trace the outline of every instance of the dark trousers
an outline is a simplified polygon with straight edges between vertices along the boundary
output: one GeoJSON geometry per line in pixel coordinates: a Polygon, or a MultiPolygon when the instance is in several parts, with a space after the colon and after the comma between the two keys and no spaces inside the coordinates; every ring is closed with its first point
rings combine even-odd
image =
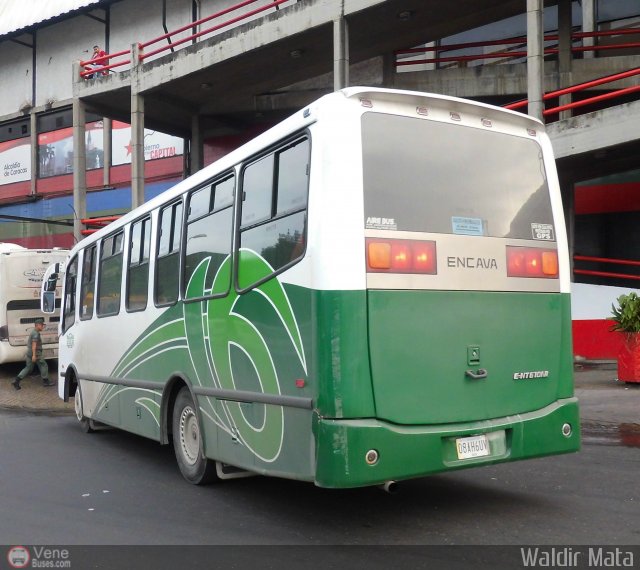
{"type": "Polygon", "coordinates": [[[44,380],[48,380],[48,366],[46,361],[41,356],[37,356],[34,363],[31,356],[26,356],[25,361],[25,367],[19,372],[18,376],[19,380],[21,380],[31,373],[35,365],[37,365],[40,372],[41,378],[44,380]]]}

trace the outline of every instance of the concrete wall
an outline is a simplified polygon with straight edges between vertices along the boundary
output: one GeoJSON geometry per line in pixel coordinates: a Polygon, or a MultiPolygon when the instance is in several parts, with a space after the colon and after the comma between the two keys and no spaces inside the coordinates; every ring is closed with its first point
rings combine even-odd
{"type": "Polygon", "coordinates": [[[86,16],[79,16],[47,27],[38,32],[37,45],[36,75],[37,79],[36,94],[36,106],[43,106],[48,100],[59,101],[71,100],[72,95],[72,63],[77,60],[90,58],[94,44],[104,45],[104,25],[86,16]]]}
{"type": "MultiPolygon", "coordinates": [[[[0,106],[0,116],[18,113],[21,105],[25,102],[32,102],[32,50],[25,46],[12,42],[1,42],[0,47],[0,83],[1,87],[0,106]]],[[[24,40],[30,42],[31,38],[27,36],[24,40]]]]}
{"type": "MultiPolygon", "coordinates": [[[[91,58],[93,44],[105,48],[105,24],[83,14],[56,24],[43,27],[37,31],[36,56],[36,96],[33,102],[32,83],[32,49],[10,41],[0,41],[0,79],[2,86],[2,96],[0,100],[0,120],[15,116],[25,102],[33,103],[37,108],[41,108],[49,101],[56,103],[72,100],[72,62],[91,58]]],[[[162,20],[163,0],[126,0],[111,5],[109,53],[130,49],[132,43],[148,41],[165,33],[162,20]]],[[[166,27],[170,31],[190,23],[192,16],[192,0],[166,0],[167,10],[166,27]]],[[[199,17],[205,17],[238,3],[238,0],[200,0],[199,17]]],[[[208,27],[227,21],[254,8],[250,6],[230,13],[204,25],[208,27]]],[[[97,9],[94,13],[98,18],[104,18],[105,12],[97,9]]],[[[27,34],[22,38],[26,43],[31,43],[31,37],[27,34]]],[[[176,38],[184,37],[192,33],[188,29],[176,38]]],[[[163,46],[164,42],[148,48],[148,51],[163,46]]],[[[128,69],[128,65],[115,69],[121,71],[128,69]]],[[[257,14],[250,19],[262,18],[263,14],[257,14]]],[[[160,57],[168,52],[164,52],[146,61],[160,57]]],[[[283,8],[296,1],[291,0],[283,5],[283,8]]],[[[258,2],[255,6],[262,6],[265,2],[258,2]]],[[[212,34],[222,33],[226,28],[212,34]]]]}
{"type": "MultiPolygon", "coordinates": [[[[112,4],[111,12],[111,28],[110,49],[111,53],[130,49],[133,42],[144,42],[165,34],[162,18],[163,4],[162,0],[129,0],[125,2],[112,4]]],[[[170,31],[189,23],[191,19],[191,0],[167,0],[167,17],[166,24],[169,31],[170,31]]],[[[118,68],[118,70],[124,70],[130,66],[118,68]]],[[[159,44],[153,48],[163,45],[159,44]]]]}
{"type": "MultiPolygon", "coordinates": [[[[130,49],[131,44],[135,42],[144,42],[165,34],[162,19],[162,0],[129,0],[125,3],[115,3],[111,9],[111,27],[110,52],[116,52],[130,49]]],[[[191,23],[192,7],[191,0],[167,0],[167,12],[166,25],[169,32],[191,23]]],[[[199,19],[221,11],[238,3],[238,0],[201,0],[199,8],[199,19]]],[[[254,8],[251,6],[232,12],[202,25],[196,31],[218,25],[254,8]]],[[[191,28],[172,37],[173,41],[189,36],[193,33],[191,28]]],[[[167,44],[166,40],[147,48],[148,52],[167,44]]],[[[198,39],[203,39],[224,31],[224,29],[203,36],[198,39]]],[[[168,53],[164,52],[145,60],[150,61],[168,53]]],[[[262,14],[258,14],[245,21],[262,17],[262,14]]],[[[123,66],[117,70],[126,70],[130,66],[123,66]]],[[[263,1],[256,6],[264,5],[263,1]]],[[[295,2],[291,0],[286,5],[295,2]]]]}

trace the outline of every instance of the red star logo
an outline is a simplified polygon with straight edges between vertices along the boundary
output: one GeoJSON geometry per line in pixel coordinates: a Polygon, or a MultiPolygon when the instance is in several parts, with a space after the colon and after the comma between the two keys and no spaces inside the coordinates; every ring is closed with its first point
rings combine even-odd
{"type": "Polygon", "coordinates": [[[131,140],[128,145],[125,145],[125,147],[127,150],[127,156],[131,155],[132,147],[131,140]]]}

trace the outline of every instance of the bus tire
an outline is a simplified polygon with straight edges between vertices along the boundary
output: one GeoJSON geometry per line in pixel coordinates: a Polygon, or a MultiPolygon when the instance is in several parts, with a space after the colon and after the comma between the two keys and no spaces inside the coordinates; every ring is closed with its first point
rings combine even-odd
{"type": "Polygon", "coordinates": [[[76,388],[74,399],[74,406],[75,412],[81,428],[85,433],[93,433],[94,431],[91,422],[88,418],[84,416],[83,411],[83,403],[80,385],[78,381],[76,388]]]}
{"type": "Polygon", "coordinates": [[[173,409],[172,425],[174,450],[179,468],[186,481],[196,485],[211,483],[218,480],[215,461],[206,458],[203,454],[201,432],[195,406],[189,390],[185,385],[178,394],[173,409]]]}

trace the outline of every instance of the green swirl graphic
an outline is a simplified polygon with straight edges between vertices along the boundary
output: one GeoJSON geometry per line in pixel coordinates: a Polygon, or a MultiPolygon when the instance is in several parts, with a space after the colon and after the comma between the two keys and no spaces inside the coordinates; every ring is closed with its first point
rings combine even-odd
{"type": "MultiPolygon", "coordinates": [[[[188,348],[198,375],[198,381],[202,384],[201,376],[213,378],[214,386],[235,391],[236,387],[231,361],[231,346],[239,347],[250,360],[256,372],[263,393],[277,395],[281,393],[277,371],[267,343],[254,324],[234,310],[240,296],[232,289],[226,296],[199,303],[186,303],[183,307],[188,348]]],[[[281,406],[266,405],[263,426],[256,427],[246,419],[239,403],[223,401],[222,405],[232,423],[231,431],[237,433],[240,440],[258,457],[266,462],[273,462],[280,454],[284,433],[284,415],[281,406]]],[[[300,333],[288,298],[280,282],[274,278],[254,288],[252,292],[263,295],[275,312],[285,328],[298,358],[306,373],[306,365],[300,333]]],[[[204,259],[195,270],[187,287],[187,297],[196,297],[219,293],[226,294],[231,275],[231,258],[227,257],[217,272],[210,290],[206,290],[205,281],[211,258],[204,259]]],[[[272,267],[262,258],[253,251],[241,249],[239,262],[247,282],[257,282],[273,273],[272,267]]]]}

